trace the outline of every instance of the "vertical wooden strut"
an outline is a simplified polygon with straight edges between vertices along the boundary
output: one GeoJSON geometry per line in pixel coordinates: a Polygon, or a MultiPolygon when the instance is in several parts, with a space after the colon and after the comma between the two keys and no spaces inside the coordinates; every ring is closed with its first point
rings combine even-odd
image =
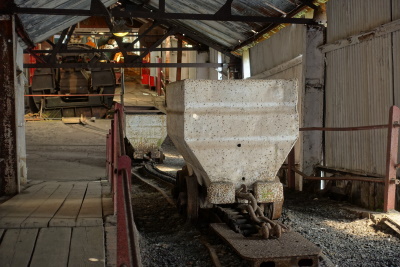
{"type": "Polygon", "coordinates": [[[399,128],[393,126],[400,124],[400,109],[396,106],[392,106],[390,109],[389,123],[388,128],[387,151],[386,172],[385,180],[384,203],[384,212],[395,209],[396,182],[396,173],[397,171],[396,166],[398,162],[398,144],[399,128]]]}
{"type": "MultiPolygon", "coordinates": [[[[14,48],[15,43],[14,32],[15,27],[14,18],[12,15],[1,15],[0,20],[1,27],[0,28],[0,195],[12,195],[18,193],[17,147],[16,109],[15,78],[16,76],[15,71],[14,48]]],[[[1,1],[0,5],[0,9],[4,8],[7,4],[1,1]]]]}
{"type": "MultiPolygon", "coordinates": [[[[176,73],[176,81],[182,80],[181,79],[181,67],[178,67],[176,73]]],[[[177,63],[182,63],[182,50],[178,50],[177,57],[177,63]]],[[[178,38],[178,49],[182,48],[183,44],[183,42],[182,38],[178,38]]]]}

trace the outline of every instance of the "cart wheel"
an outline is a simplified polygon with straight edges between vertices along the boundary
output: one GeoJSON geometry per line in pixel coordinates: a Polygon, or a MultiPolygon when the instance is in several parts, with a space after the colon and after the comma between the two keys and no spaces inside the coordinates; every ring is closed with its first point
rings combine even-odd
{"type": "Polygon", "coordinates": [[[199,209],[199,194],[198,185],[196,177],[192,176],[186,176],[187,194],[187,216],[188,220],[193,221],[191,222],[197,221],[198,217],[199,209]]]}
{"type": "Polygon", "coordinates": [[[176,200],[181,192],[186,192],[186,184],[185,177],[182,170],[178,170],[176,174],[176,181],[175,185],[172,190],[172,195],[176,200]]]}
{"type": "Polygon", "coordinates": [[[283,206],[283,201],[278,201],[271,203],[267,203],[265,204],[264,215],[265,216],[270,219],[273,220],[275,220],[281,217],[282,210],[283,206]]]}

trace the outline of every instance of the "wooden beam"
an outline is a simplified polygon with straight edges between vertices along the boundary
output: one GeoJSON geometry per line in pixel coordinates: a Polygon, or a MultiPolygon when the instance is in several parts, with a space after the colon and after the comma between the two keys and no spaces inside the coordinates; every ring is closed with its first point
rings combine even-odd
{"type": "MultiPolygon", "coordinates": [[[[181,67],[178,67],[176,73],[176,81],[182,80],[181,79],[181,67]]],[[[177,62],[178,64],[182,63],[182,51],[178,51],[177,58],[177,62]]],[[[183,42],[181,38],[179,38],[178,41],[178,48],[181,48],[183,46],[183,42]]]]}
{"type": "Polygon", "coordinates": [[[350,36],[344,39],[339,40],[329,44],[324,45],[319,47],[323,53],[326,53],[343,48],[348,46],[357,44],[371,40],[375,38],[395,32],[400,30],[400,19],[384,24],[370,31],[350,36]]]}

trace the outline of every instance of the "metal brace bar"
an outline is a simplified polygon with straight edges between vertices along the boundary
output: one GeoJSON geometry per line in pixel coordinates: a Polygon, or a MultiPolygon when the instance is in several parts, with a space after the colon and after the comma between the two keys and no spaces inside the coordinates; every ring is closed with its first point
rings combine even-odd
{"type": "Polygon", "coordinates": [[[69,28],[63,30],[58,41],[56,45],[53,49],[53,53],[51,54],[49,59],[48,62],[51,63],[55,63],[56,56],[59,51],[60,51],[63,46],[63,41],[65,38],[68,32],[69,28]]]}
{"type": "Polygon", "coordinates": [[[66,36],[65,43],[64,41],[60,50],[62,50],[66,49],[70,40],[70,39],[74,32],[76,27],[76,23],[75,25],[73,25],[70,27],[68,32],[66,36]]]}
{"type": "Polygon", "coordinates": [[[155,68],[159,67],[166,68],[170,67],[171,68],[183,67],[192,68],[216,68],[225,66],[223,63],[144,63],[140,62],[120,63],[116,63],[99,62],[95,63],[34,63],[30,63],[24,64],[24,68],[86,68],[131,68],[155,68]]]}
{"type": "Polygon", "coordinates": [[[165,0],[159,0],[159,6],[158,8],[160,13],[165,13],[165,0]]]}
{"type": "Polygon", "coordinates": [[[131,47],[132,49],[137,42],[138,42],[155,27],[159,25],[161,25],[159,24],[161,23],[154,21],[152,25],[144,32],[143,33],[142,35],[137,38],[129,45],[128,49],[129,51],[131,47]]]}
{"type": "Polygon", "coordinates": [[[312,0],[298,0],[301,2],[315,10],[318,8],[313,2],[312,0]]]}
{"type": "Polygon", "coordinates": [[[232,16],[231,7],[233,0],[227,0],[226,3],[214,14],[219,18],[230,18],[228,17],[232,16]]]}
{"type": "Polygon", "coordinates": [[[166,32],[168,33],[165,33],[163,37],[162,37],[150,47],[137,58],[134,60],[137,62],[141,62],[144,57],[154,49],[158,47],[166,38],[172,35],[176,32],[173,28],[170,29],[166,32]]]}
{"type": "MultiPolygon", "coordinates": [[[[74,49],[72,50],[60,50],[59,53],[67,54],[70,53],[76,54],[77,53],[90,53],[99,52],[97,53],[106,52],[118,52],[121,50],[117,49],[89,49],[91,50],[83,49],[74,49]]],[[[151,51],[194,51],[199,50],[194,47],[185,47],[181,48],[175,47],[172,47],[168,48],[156,48],[151,51]]],[[[54,50],[28,50],[28,49],[24,51],[24,54],[29,54],[33,51],[34,53],[39,54],[45,53],[46,54],[54,52],[52,51],[54,50]]],[[[147,48],[135,48],[131,49],[127,49],[128,52],[141,51],[146,51],[147,48]]]]}
{"type": "Polygon", "coordinates": [[[46,42],[50,44],[53,48],[56,46],[51,40],[47,39],[46,42]]]}

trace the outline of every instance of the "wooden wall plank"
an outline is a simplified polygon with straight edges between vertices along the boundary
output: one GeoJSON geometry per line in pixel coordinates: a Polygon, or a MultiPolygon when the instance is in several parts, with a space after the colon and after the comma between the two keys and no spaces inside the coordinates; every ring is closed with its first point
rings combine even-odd
{"type": "Polygon", "coordinates": [[[72,234],[70,255],[69,256],[68,266],[74,267],[77,266],[105,266],[105,258],[104,235],[104,230],[102,226],[100,227],[79,227],[73,228],[72,234]]]}
{"type": "Polygon", "coordinates": [[[21,205],[8,212],[7,215],[0,220],[0,228],[17,228],[21,227],[21,223],[35,211],[44,201],[50,197],[59,186],[59,184],[55,183],[46,183],[44,187],[34,194],[28,201],[24,201],[21,205]]]}
{"type": "Polygon", "coordinates": [[[76,183],[68,195],[66,199],[61,207],[50,221],[49,226],[76,226],[76,219],[80,211],[87,187],[87,182],[85,183],[76,183]]]}
{"type": "Polygon", "coordinates": [[[8,229],[5,234],[2,242],[0,246],[0,266],[13,266],[17,267],[22,266],[28,266],[34,248],[37,235],[39,229],[8,229]]]}
{"type": "Polygon", "coordinates": [[[37,184],[30,187],[23,191],[19,194],[13,197],[0,205],[0,218],[4,217],[12,211],[13,211],[21,205],[28,199],[30,199],[35,196],[35,194],[45,186],[44,182],[43,184],[37,184]]]}
{"type": "Polygon", "coordinates": [[[71,228],[63,227],[53,227],[49,228],[41,228],[39,234],[30,267],[63,266],[67,266],[68,262],[69,249],[70,245],[71,233],[71,228]]]}
{"type": "Polygon", "coordinates": [[[21,227],[26,228],[43,227],[47,227],[49,222],[57,211],[61,206],[70,192],[74,185],[74,182],[62,182],[55,192],[46,200],[41,204],[39,208],[34,211],[23,223],[22,221],[21,227]]]}
{"type": "Polygon", "coordinates": [[[103,224],[102,211],[101,187],[101,185],[99,182],[91,182],[88,184],[88,188],[80,211],[77,219],[76,226],[99,226],[103,224]]]}

